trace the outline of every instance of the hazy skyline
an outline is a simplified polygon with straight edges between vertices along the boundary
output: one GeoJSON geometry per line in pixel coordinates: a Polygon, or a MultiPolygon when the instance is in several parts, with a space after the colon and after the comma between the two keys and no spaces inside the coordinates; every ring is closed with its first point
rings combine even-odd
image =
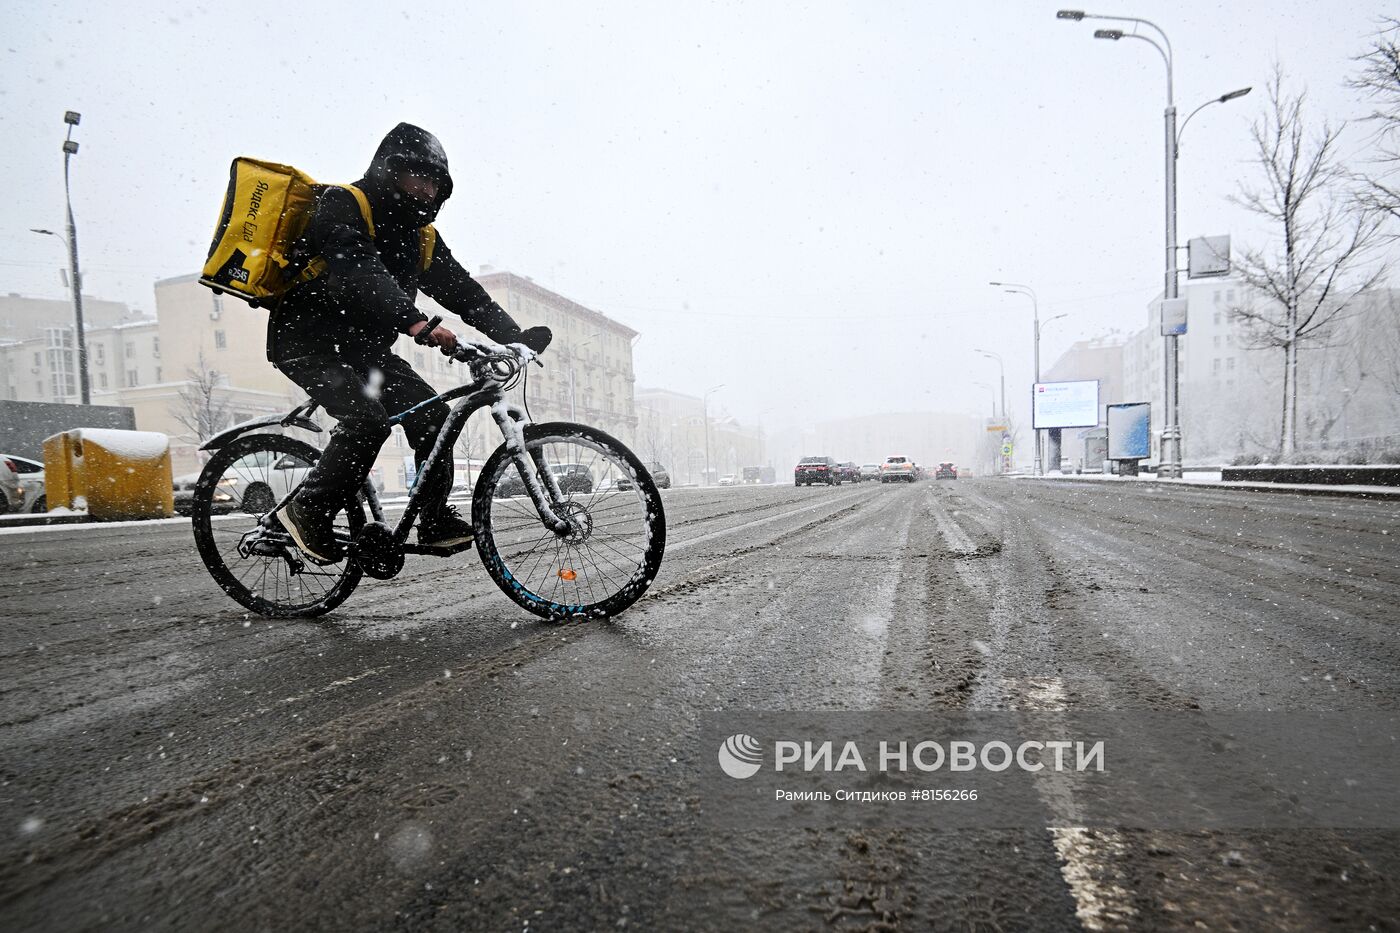
{"type": "MultiPolygon", "coordinates": [[[[879,411],[934,409],[983,415],[997,368],[971,348],[997,349],[1007,360],[1008,398],[1023,417],[1031,367],[1030,302],[986,285],[992,278],[1034,284],[1044,318],[1069,312],[1044,332],[1044,367],[1075,339],[1144,325],[1148,300],[1161,288],[1164,67],[1146,43],[1094,41],[1094,24],[1056,21],[1054,3],[1005,3],[984,11],[926,4],[417,4],[410,10],[311,3],[290,28],[272,28],[221,5],[7,4],[0,112],[5,177],[13,182],[0,231],[0,291],[62,299],[62,245],[27,228],[61,228],[63,110],[82,111],[72,188],[87,292],[153,311],[152,282],[199,269],[233,156],[246,154],[291,163],[328,182],[358,178],[383,132],[402,119],[423,125],[444,140],[457,186],[438,226],[464,264],[516,271],[638,329],[637,382],[696,394],[724,382],[714,402],[742,419],[779,427],[879,411]]],[[[1383,8],[1369,4],[1128,2],[1090,9],[1153,19],[1173,38],[1180,117],[1222,92],[1253,85],[1254,95],[1202,111],[1184,134],[1180,165],[1180,238],[1219,233],[1257,240],[1258,228],[1226,198],[1250,172],[1249,122],[1258,116],[1273,61],[1309,92],[1312,115],[1342,122],[1363,110],[1343,84],[1383,8]]],[[[1362,146],[1360,130],[1345,137],[1349,152],[1362,146]]]]}

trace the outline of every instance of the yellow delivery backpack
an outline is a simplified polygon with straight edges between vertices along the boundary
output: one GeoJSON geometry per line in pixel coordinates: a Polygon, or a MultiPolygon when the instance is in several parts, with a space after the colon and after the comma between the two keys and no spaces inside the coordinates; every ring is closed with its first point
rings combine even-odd
{"type": "MultiPolygon", "coordinates": [[[[325,187],[291,166],[242,157],[233,160],[223,208],[199,282],[219,293],[228,292],[248,302],[253,307],[274,302],[295,286],[317,277],[326,269],[323,258],[296,254],[318,196],[325,187]]],[[[357,186],[343,185],[355,198],[370,235],[374,237],[374,225],[368,199],[357,186]]],[[[422,230],[420,269],[426,269],[430,263],[436,236],[431,224],[422,230]]]]}

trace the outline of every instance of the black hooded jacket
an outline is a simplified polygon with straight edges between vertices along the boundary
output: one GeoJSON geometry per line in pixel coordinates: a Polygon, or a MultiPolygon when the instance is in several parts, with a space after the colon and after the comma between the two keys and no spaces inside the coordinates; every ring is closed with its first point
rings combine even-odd
{"type": "Polygon", "coordinates": [[[267,353],[273,362],[302,356],[388,349],[399,333],[406,333],[414,323],[428,319],[413,303],[419,289],[495,342],[516,342],[521,331],[514,321],[458,263],[439,234],[426,269],[421,269],[422,228],[431,222],[453,189],[445,152],[432,133],[402,122],[384,137],[364,178],[354,183],[369,200],[374,228],[372,237],[351,192],[331,185],[322,192],[300,248],[306,257],[323,256],[327,269],[318,277],[291,290],[273,310],[269,323],[267,353]],[[397,191],[394,180],[406,169],[435,178],[439,184],[436,204],[417,203],[397,191]]]}

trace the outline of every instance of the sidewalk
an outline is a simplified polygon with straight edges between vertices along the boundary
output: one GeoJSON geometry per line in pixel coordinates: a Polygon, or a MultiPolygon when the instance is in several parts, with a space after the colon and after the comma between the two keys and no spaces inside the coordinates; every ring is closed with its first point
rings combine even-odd
{"type": "Polygon", "coordinates": [[[1124,476],[1108,474],[1048,474],[1040,477],[1022,474],[1009,477],[1013,479],[1067,483],[1144,483],[1204,489],[1225,489],[1252,492],[1268,492],[1400,501],[1400,488],[1389,486],[1299,484],[1259,482],[1225,482],[1221,480],[1221,471],[1187,472],[1182,479],[1157,478],[1154,474],[1141,474],[1137,476],[1124,476]]]}

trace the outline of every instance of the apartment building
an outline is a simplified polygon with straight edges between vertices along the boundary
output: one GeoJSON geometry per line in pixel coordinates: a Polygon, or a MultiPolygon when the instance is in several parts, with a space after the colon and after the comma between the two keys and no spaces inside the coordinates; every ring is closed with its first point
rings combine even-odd
{"type": "MultiPolygon", "coordinates": [[[[85,298],[92,403],[133,407],[138,428],[169,434],[175,473],[193,472],[201,466],[197,408],[214,415],[215,430],[255,417],[285,412],[305,401],[306,395],[268,362],[265,352],[268,311],[211,291],[192,273],[155,282],[156,317],[146,317],[120,303],[85,298]]],[[[524,327],[545,323],[556,335],[550,349],[512,396],[527,405],[534,421],[574,420],[597,426],[631,445],[636,435],[632,347],[637,331],[514,273],[486,271],[478,278],[485,288],[524,327]]],[[[29,401],[77,402],[77,358],[71,303],[13,296],[0,300],[0,389],[7,398],[29,401]]],[[[439,392],[460,385],[468,376],[466,369],[401,335],[393,347],[439,392]]],[[[499,433],[485,412],[474,415],[456,451],[460,479],[467,480],[501,441],[499,433]]],[[[414,473],[412,450],[398,428],[382,450],[375,467],[388,492],[405,490],[414,473]]],[[[460,320],[423,295],[418,301],[426,314],[442,314],[448,326],[474,337],[460,320]]],[[[324,426],[334,424],[320,412],[324,426]]]]}

